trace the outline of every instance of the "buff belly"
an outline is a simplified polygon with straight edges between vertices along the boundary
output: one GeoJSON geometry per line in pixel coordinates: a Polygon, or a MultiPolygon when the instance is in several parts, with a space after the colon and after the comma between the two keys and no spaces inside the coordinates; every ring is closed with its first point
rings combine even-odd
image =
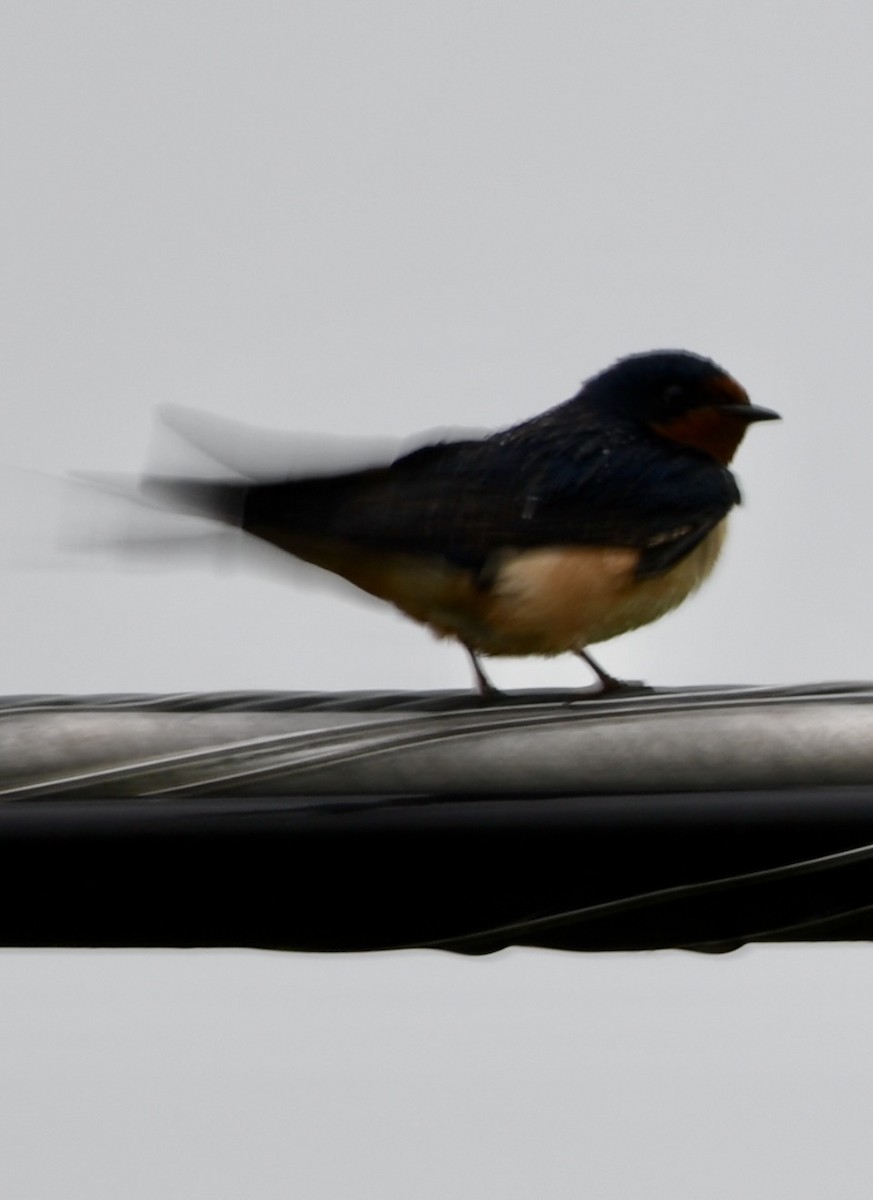
{"type": "Polygon", "coordinates": [[[650,623],[675,608],[705,580],[717,561],[725,536],[727,522],[722,522],[699,546],[663,575],[639,581],[635,575],[639,552],[625,548],[555,547],[504,553],[489,587],[483,587],[473,574],[440,560],[407,555],[379,554],[348,544],[290,537],[269,539],[292,553],[344,577],[364,591],[390,602],[415,620],[427,625],[439,636],[456,638],[479,652],[492,655],[553,655],[595,644],[650,623]]]}
{"type": "Polygon", "coordinates": [[[723,521],[698,547],[662,576],[640,580],[634,576],[639,553],[624,548],[559,548],[530,551],[512,558],[498,575],[488,616],[489,635],[477,645],[486,654],[556,654],[605,641],[654,621],[680,605],[705,580],[717,561],[727,531],[723,521]]]}

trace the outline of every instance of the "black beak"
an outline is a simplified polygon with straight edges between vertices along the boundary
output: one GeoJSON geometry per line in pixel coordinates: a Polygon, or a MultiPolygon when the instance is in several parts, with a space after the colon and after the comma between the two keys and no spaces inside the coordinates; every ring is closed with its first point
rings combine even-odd
{"type": "Polygon", "coordinates": [[[768,408],[746,403],[724,403],[715,406],[719,412],[736,416],[748,423],[781,419],[780,414],[768,408]]]}

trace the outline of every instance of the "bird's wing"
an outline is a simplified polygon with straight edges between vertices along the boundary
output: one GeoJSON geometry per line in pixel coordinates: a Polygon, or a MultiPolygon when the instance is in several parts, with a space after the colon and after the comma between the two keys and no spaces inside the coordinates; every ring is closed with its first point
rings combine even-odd
{"type": "Polygon", "coordinates": [[[633,547],[642,551],[636,574],[641,578],[655,576],[668,570],[695,549],[741,499],[734,475],[708,456],[669,445],[660,439],[637,438],[627,442],[602,446],[589,455],[577,453],[567,462],[553,456],[550,460],[542,505],[544,517],[562,522],[569,531],[577,520],[591,543],[633,547]]]}
{"type": "Polygon", "coordinates": [[[246,490],[242,528],[291,550],[294,536],[335,539],[378,551],[436,556],[477,572],[485,572],[492,556],[506,549],[551,545],[615,545],[641,550],[639,575],[654,575],[668,569],[692,550],[740,499],[732,476],[706,457],[668,451],[658,444],[618,446],[570,456],[516,450],[491,439],[481,442],[457,442],[424,447],[388,466],[336,476],[258,484],[246,490]]]}

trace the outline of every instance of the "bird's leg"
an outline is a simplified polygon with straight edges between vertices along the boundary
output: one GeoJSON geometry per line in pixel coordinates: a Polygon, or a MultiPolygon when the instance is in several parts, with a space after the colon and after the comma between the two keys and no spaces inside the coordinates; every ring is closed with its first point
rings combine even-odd
{"type": "Polygon", "coordinates": [[[463,642],[461,643],[468,654],[473,670],[479,694],[483,696],[498,696],[502,694],[491,682],[484,670],[477,655],[469,645],[463,642]]]}
{"type": "Polygon", "coordinates": [[[619,691],[632,686],[606,672],[586,650],[578,649],[573,652],[585,662],[598,678],[604,692],[619,691]]]}

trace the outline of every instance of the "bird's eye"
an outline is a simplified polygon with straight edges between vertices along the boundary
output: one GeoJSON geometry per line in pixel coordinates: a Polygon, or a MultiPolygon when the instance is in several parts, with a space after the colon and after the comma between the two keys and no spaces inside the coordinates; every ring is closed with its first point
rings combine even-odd
{"type": "Polygon", "coordinates": [[[668,406],[673,407],[680,403],[683,399],[685,394],[683,387],[679,385],[672,385],[667,388],[663,394],[663,399],[668,406]]]}

